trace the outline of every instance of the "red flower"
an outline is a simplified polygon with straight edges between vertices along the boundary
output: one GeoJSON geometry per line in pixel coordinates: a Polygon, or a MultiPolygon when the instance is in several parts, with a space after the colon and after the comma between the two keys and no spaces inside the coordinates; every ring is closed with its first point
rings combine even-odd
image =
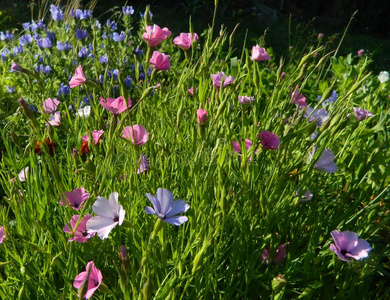
{"type": "Polygon", "coordinates": [[[88,142],[84,140],[83,139],[82,144],[80,150],[80,154],[82,157],[84,153],[87,154],[91,151],[90,150],[88,146],[88,142]]]}

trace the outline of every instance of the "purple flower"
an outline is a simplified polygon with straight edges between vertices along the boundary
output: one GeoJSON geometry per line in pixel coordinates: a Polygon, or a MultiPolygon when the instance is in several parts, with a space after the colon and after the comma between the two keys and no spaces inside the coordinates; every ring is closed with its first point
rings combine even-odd
{"type": "Polygon", "coordinates": [[[358,239],[358,236],[355,232],[347,231],[342,232],[335,230],[330,233],[335,243],[330,244],[330,250],[338,255],[341,260],[349,262],[348,258],[352,258],[356,260],[360,260],[360,259],[368,257],[368,254],[372,249],[367,241],[363,239],[358,239]]]}
{"type": "Polygon", "coordinates": [[[95,235],[95,232],[89,233],[87,231],[86,224],[88,220],[92,218],[92,215],[86,215],[80,222],[76,228],[76,225],[80,216],[79,215],[75,215],[70,219],[71,231],[67,224],[63,227],[63,231],[67,233],[72,234],[73,237],[69,238],[68,240],[69,242],[74,241],[76,241],[80,243],[85,243],[87,240],[95,235]]]}
{"type": "Polygon", "coordinates": [[[84,11],[80,9],[73,10],[73,8],[70,12],[70,15],[76,19],[84,20],[87,19],[92,18],[92,14],[91,10],[84,10],[84,11]]]}
{"type": "Polygon", "coordinates": [[[122,6],[122,11],[124,15],[132,15],[134,12],[134,10],[132,6],[124,6],[123,8],[122,6]]]}
{"type": "Polygon", "coordinates": [[[125,80],[125,84],[127,87],[131,87],[132,83],[132,81],[130,77],[131,76],[127,76],[125,80]]]}
{"type": "Polygon", "coordinates": [[[142,55],[143,54],[143,50],[141,50],[139,46],[138,46],[134,48],[133,53],[137,55],[142,55]]]}
{"type": "Polygon", "coordinates": [[[123,31],[119,34],[116,32],[113,33],[113,35],[112,39],[116,42],[120,42],[124,40],[126,36],[126,35],[123,31]]]}
{"type": "Polygon", "coordinates": [[[368,111],[361,108],[355,108],[355,107],[353,108],[354,114],[355,116],[358,121],[361,121],[369,117],[372,117],[373,115],[372,113],[368,111]]]}
{"type": "Polygon", "coordinates": [[[280,141],[277,135],[269,131],[263,131],[257,136],[260,140],[261,138],[261,145],[264,149],[271,150],[277,150],[279,146],[280,141]]]}
{"type": "MultiPolygon", "coordinates": [[[[273,262],[277,264],[284,262],[284,259],[285,261],[287,255],[286,250],[286,246],[289,244],[287,243],[283,243],[282,245],[281,243],[275,251],[275,256],[273,262]]],[[[266,265],[270,263],[270,255],[271,251],[270,247],[266,247],[268,248],[263,249],[260,259],[264,261],[265,261],[266,265]]]]}
{"type": "Polygon", "coordinates": [[[112,30],[116,30],[117,29],[117,25],[115,21],[111,21],[109,18],[106,23],[107,27],[112,30]]]}
{"type": "Polygon", "coordinates": [[[309,106],[307,106],[306,109],[304,116],[306,118],[308,118],[308,121],[311,122],[315,121],[318,128],[320,128],[325,121],[328,120],[329,116],[329,115],[328,111],[322,108],[323,109],[315,109],[309,106]]]}
{"type": "Polygon", "coordinates": [[[4,32],[0,32],[0,40],[4,41],[6,40],[10,40],[14,38],[14,35],[8,31],[6,31],[5,35],[4,32]]]}
{"type": "Polygon", "coordinates": [[[10,51],[6,48],[5,47],[4,52],[3,50],[0,54],[2,58],[2,61],[6,61],[5,60],[10,53],[10,51]]]}
{"type": "Polygon", "coordinates": [[[87,30],[82,30],[78,28],[76,30],[76,34],[75,34],[77,39],[82,40],[86,38],[87,38],[88,34],[87,30]]]}
{"type": "Polygon", "coordinates": [[[81,58],[89,57],[90,53],[91,54],[88,48],[87,47],[83,47],[79,50],[78,55],[78,57],[81,58]]]}
{"type": "MultiPolygon", "coordinates": [[[[314,166],[317,169],[328,173],[332,173],[337,172],[337,166],[333,161],[335,156],[334,155],[328,148],[325,148],[320,157],[317,161],[314,166]]],[[[309,154],[309,161],[311,162],[313,158],[315,152],[317,147],[313,147],[312,151],[309,154]]]]}
{"type": "Polygon", "coordinates": [[[97,232],[98,235],[102,240],[108,237],[109,234],[114,227],[123,223],[125,215],[125,211],[122,206],[118,204],[118,192],[114,192],[109,196],[109,200],[105,199],[104,197],[98,196],[95,202],[92,207],[92,209],[97,216],[87,221],[86,228],[87,226],[88,233],[97,232]]]}
{"type": "Polygon", "coordinates": [[[9,87],[10,86],[6,86],[6,89],[8,93],[12,93],[16,92],[16,90],[15,86],[9,87]]]}
{"type": "Polygon", "coordinates": [[[51,48],[52,46],[51,40],[48,38],[41,38],[36,41],[38,47],[41,48],[51,48]]]}
{"type": "Polygon", "coordinates": [[[137,174],[140,174],[146,171],[149,167],[149,162],[144,154],[141,155],[141,160],[139,162],[139,167],[137,171],[137,174]]]}
{"type": "Polygon", "coordinates": [[[154,207],[147,206],[145,209],[146,214],[153,214],[163,221],[172,224],[178,226],[189,220],[186,216],[176,216],[179,214],[187,211],[190,207],[188,203],[180,199],[173,202],[174,197],[170,191],[166,189],[159,188],[157,189],[156,198],[148,192],[146,195],[154,207]]]}
{"type": "Polygon", "coordinates": [[[252,96],[238,96],[238,99],[239,103],[244,104],[248,104],[255,101],[255,98],[252,96]]]}
{"type": "Polygon", "coordinates": [[[223,86],[224,88],[228,85],[232,84],[234,82],[234,78],[232,76],[228,76],[228,77],[223,73],[225,72],[217,72],[219,73],[210,75],[211,78],[213,82],[213,85],[218,91],[221,86],[221,85],[223,81],[223,86]]]}

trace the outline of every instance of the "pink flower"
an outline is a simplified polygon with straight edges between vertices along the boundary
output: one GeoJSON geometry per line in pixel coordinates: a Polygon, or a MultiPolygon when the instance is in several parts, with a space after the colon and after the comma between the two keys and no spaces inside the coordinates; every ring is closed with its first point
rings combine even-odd
{"type": "Polygon", "coordinates": [[[113,98],[107,98],[107,100],[103,99],[105,98],[100,97],[100,104],[105,108],[111,113],[114,115],[116,115],[120,114],[132,106],[132,102],[130,98],[128,100],[126,105],[126,103],[125,99],[121,96],[115,99],[113,98]]]}
{"type": "Polygon", "coordinates": [[[234,82],[234,78],[231,76],[225,77],[227,76],[223,73],[225,72],[217,72],[219,73],[210,75],[213,82],[213,85],[218,91],[221,86],[221,85],[223,81],[223,87],[227,87],[226,86],[231,84],[234,82]]]}
{"type": "MultiPolygon", "coordinates": [[[[93,130],[92,135],[93,139],[93,143],[94,145],[98,145],[101,137],[104,132],[103,130],[93,130]]],[[[81,137],[81,140],[84,141],[89,142],[89,137],[87,133],[85,136],[81,137]]]]}
{"type": "Polygon", "coordinates": [[[290,89],[291,95],[290,93],[291,102],[295,104],[300,106],[301,107],[306,107],[307,105],[306,101],[306,97],[302,94],[299,93],[299,88],[297,85],[294,90],[294,91],[291,92],[291,87],[290,89]]]}
{"type": "Polygon", "coordinates": [[[83,287],[87,284],[87,292],[83,295],[78,295],[80,299],[84,296],[88,300],[99,287],[101,283],[103,278],[100,270],[96,268],[93,261],[89,261],[86,267],[86,271],[82,272],[78,275],[75,277],[73,285],[74,288],[79,289],[79,293],[84,291],[83,287]]]}
{"type": "Polygon", "coordinates": [[[87,227],[88,233],[97,232],[97,234],[102,240],[107,238],[112,229],[119,225],[123,223],[125,215],[125,211],[122,206],[118,204],[118,192],[113,192],[109,197],[109,201],[103,197],[98,196],[95,202],[92,207],[92,209],[97,216],[92,218],[88,220],[86,225],[87,227]]]}
{"type": "Polygon", "coordinates": [[[192,43],[196,42],[199,38],[197,34],[195,32],[192,36],[191,33],[179,33],[181,34],[177,37],[175,37],[173,41],[175,45],[176,45],[184,50],[188,50],[191,47],[192,43]]]}
{"type": "Polygon", "coordinates": [[[192,86],[189,90],[188,88],[188,93],[190,93],[193,97],[194,93],[194,89],[192,86]]]}
{"type": "Polygon", "coordinates": [[[146,31],[147,32],[143,33],[143,37],[147,43],[148,43],[151,48],[155,47],[159,44],[169,36],[171,35],[171,31],[168,30],[165,26],[162,30],[158,25],[154,24],[153,26],[148,26],[146,27],[146,31]]]}
{"type": "Polygon", "coordinates": [[[11,72],[23,72],[25,69],[18,64],[19,63],[13,62],[11,65],[11,72]]]}
{"type": "Polygon", "coordinates": [[[356,260],[360,260],[360,259],[368,257],[368,253],[372,250],[369,243],[363,239],[358,239],[358,235],[355,232],[347,231],[342,232],[335,230],[330,233],[335,243],[330,244],[330,250],[338,255],[341,260],[349,262],[348,258],[352,258],[356,260]]]}
{"type": "Polygon", "coordinates": [[[360,49],[357,51],[357,55],[360,57],[364,55],[363,54],[365,53],[365,50],[364,49],[360,49]]]}
{"type": "MultiPolygon", "coordinates": [[[[276,250],[275,251],[275,256],[273,262],[277,264],[284,262],[284,259],[285,261],[287,255],[286,250],[286,245],[287,247],[288,243],[283,243],[285,244],[280,244],[276,250]]],[[[271,251],[270,247],[266,247],[268,248],[263,249],[260,259],[264,261],[265,261],[266,265],[270,263],[270,255],[271,251]]]]}
{"type": "Polygon", "coordinates": [[[324,34],[323,33],[319,33],[317,37],[319,40],[323,38],[324,36],[324,34]]]}
{"type": "Polygon", "coordinates": [[[52,115],[49,117],[48,125],[49,124],[52,126],[59,126],[61,123],[61,116],[59,111],[56,112],[52,115]]]}
{"type": "Polygon", "coordinates": [[[152,56],[150,60],[149,61],[154,67],[155,69],[160,70],[169,70],[170,68],[170,56],[163,53],[157,52],[159,51],[154,51],[152,56]]]}
{"type": "Polygon", "coordinates": [[[207,111],[204,110],[200,108],[197,111],[197,120],[199,125],[202,126],[206,124],[204,123],[206,123],[208,119],[207,115],[207,111]]]}
{"type": "Polygon", "coordinates": [[[81,188],[77,188],[75,189],[71,192],[65,192],[65,198],[60,199],[59,203],[62,205],[69,205],[73,208],[77,210],[83,208],[83,203],[89,198],[90,194],[86,192],[84,188],[82,186],[81,188]]]}
{"type": "Polygon", "coordinates": [[[25,182],[29,171],[29,167],[27,167],[23,169],[18,173],[18,177],[21,182],[25,182]]]}
{"type": "Polygon", "coordinates": [[[137,171],[137,174],[140,174],[146,171],[149,167],[149,162],[144,154],[141,155],[141,160],[139,162],[139,167],[137,171]]]}
{"type": "Polygon", "coordinates": [[[266,52],[265,48],[260,48],[259,45],[257,45],[252,47],[252,54],[251,59],[257,61],[266,61],[271,59],[267,52],[266,52]]]}
{"type": "Polygon", "coordinates": [[[75,241],[76,241],[80,243],[85,243],[87,240],[95,235],[95,233],[88,233],[86,228],[86,224],[88,220],[92,218],[92,215],[86,215],[80,222],[76,229],[75,227],[79,219],[79,215],[75,215],[70,219],[70,224],[72,229],[70,231],[68,224],[67,224],[63,227],[63,231],[67,233],[72,234],[73,237],[69,238],[68,242],[75,241]]]}
{"type": "Polygon", "coordinates": [[[271,132],[267,131],[263,131],[257,136],[260,140],[261,138],[261,145],[264,149],[271,150],[277,150],[279,146],[280,141],[277,135],[271,132]]]}
{"type": "Polygon", "coordinates": [[[69,83],[71,89],[82,84],[87,81],[85,76],[81,65],[80,65],[76,68],[75,73],[75,74],[71,79],[69,83]]]}
{"type": "Polygon", "coordinates": [[[244,104],[248,104],[255,101],[255,98],[252,96],[238,96],[238,99],[239,103],[244,104]]]}
{"type": "Polygon", "coordinates": [[[357,108],[353,107],[354,114],[357,120],[360,121],[361,121],[369,117],[372,117],[373,115],[372,113],[368,111],[361,108],[357,108]]]}
{"type": "Polygon", "coordinates": [[[280,78],[283,79],[285,77],[286,73],[284,72],[282,72],[280,78]]]}
{"type": "Polygon", "coordinates": [[[0,244],[4,244],[3,243],[5,236],[4,227],[2,226],[0,226],[0,244]]]}
{"type": "Polygon", "coordinates": [[[149,132],[147,132],[144,126],[135,124],[137,125],[129,126],[128,126],[123,129],[123,133],[122,137],[126,139],[130,139],[133,145],[144,145],[148,140],[149,132]]]}
{"type": "Polygon", "coordinates": [[[43,107],[45,112],[48,113],[52,114],[52,113],[56,112],[57,108],[60,103],[56,98],[51,99],[50,97],[43,102],[43,107]]]}

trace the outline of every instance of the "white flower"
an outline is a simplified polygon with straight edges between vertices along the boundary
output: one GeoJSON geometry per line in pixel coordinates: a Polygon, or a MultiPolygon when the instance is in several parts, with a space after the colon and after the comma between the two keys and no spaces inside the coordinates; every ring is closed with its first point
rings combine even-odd
{"type": "Polygon", "coordinates": [[[378,77],[378,78],[381,83],[384,83],[388,81],[390,77],[389,72],[385,71],[381,71],[378,77]]]}
{"type": "Polygon", "coordinates": [[[103,197],[98,196],[95,202],[92,207],[92,209],[97,216],[92,218],[87,221],[86,225],[88,233],[97,232],[97,234],[102,240],[107,238],[112,229],[117,225],[121,225],[124,220],[125,212],[122,206],[118,204],[118,192],[113,192],[109,197],[109,201],[103,197]]]}
{"type": "Polygon", "coordinates": [[[91,112],[91,106],[86,106],[83,108],[78,109],[77,113],[75,114],[78,116],[88,118],[90,116],[91,112]]]}
{"type": "Polygon", "coordinates": [[[29,167],[27,167],[23,169],[18,173],[18,177],[21,182],[22,182],[26,181],[27,175],[29,171],[29,167]]]}

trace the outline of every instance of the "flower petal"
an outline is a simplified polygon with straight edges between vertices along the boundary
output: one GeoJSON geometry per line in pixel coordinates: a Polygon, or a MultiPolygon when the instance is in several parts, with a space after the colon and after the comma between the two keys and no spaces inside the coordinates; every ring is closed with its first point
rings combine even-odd
{"type": "Polygon", "coordinates": [[[115,222],[111,219],[98,216],[87,221],[87,230],[89,233],[93,232],[97,232],[98,236],[103,240],[103,239],[107,238],[112,229],[119,223],[115,222]]]}
{"type": "Polygon", "coordinates": [[[171,217],[182,213],[186,211],[190,208],[190,205],[186,202],[183,200],[179,199],[175,201],[174,201],[171,208],[166,215],[166,218],[170,218],[171,217]]]}
{"type": "Polygon", "coordinates": [[[173,225],[178,226],[186,222],[187,220],[188,222],[188,217],[184,216],[175,216],[173,217],[164,219],[162,220],[168,223],[173,225]]]}
{"type": "Polygon", "coordinates": [[[97,199],[92,206],[92,209],[97,216],[108,218],[112,220],[116,217],[112,208],[110,204],[109,200],[105,199],[104,197],[98,196],[97,199]]]}
{"type": "Polygon", "coordinates": [[[173,195],[170,191],[166,189],[158,188],[157,190],[156,197],[157,201],[159,201],[161,207],[161,211],[159,211],[161,214],[166,215],[167,213],[171,208],[173,203],[173,199],[174,199],[173,195]]]}

